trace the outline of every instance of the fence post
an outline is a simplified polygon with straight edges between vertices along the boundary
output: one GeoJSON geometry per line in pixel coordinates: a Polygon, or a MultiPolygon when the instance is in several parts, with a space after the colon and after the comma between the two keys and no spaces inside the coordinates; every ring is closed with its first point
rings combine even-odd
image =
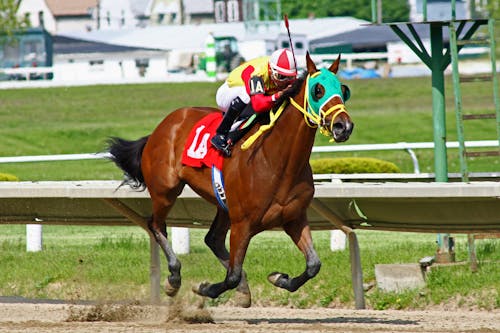
{"type": "Polygon", "coordinates": [[[188,254],[190,251],[190,243],[189,230],[188,228],[180,227],[171,227],[172,247],[174,253],[179,254],[188,254]]]}
{"type": "Polygon", "coordinates": [[[343,231],[339,230],[331,230],[330,241],[330,247],[331,251],[342,251],[346,249],[346,235],[343,231]]]}
{"type": "Polygon", "coordinates": [[[42,250],[42,225],[34,224],[27,224],[26,227],[26,250],[29,252],[37,252],[42,250]]]}
{"type": "Polygon", "coordinates": [[[211,81],[215,81],[216,79],[216,69],[215,44],[215,40],[212,33],[209,33],[207,37],[205,42],[206,50],[205,49],[206,55],[206,73],[208,77],[211,81]]]}

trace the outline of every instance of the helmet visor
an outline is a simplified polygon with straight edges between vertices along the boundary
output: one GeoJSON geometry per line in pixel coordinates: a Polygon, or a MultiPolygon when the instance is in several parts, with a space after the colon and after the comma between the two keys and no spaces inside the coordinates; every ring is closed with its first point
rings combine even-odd
{"type": "Polygon", "coordinates": [[[286,75],[279,73],[276,70],[272,69],[272,79],[276,82],[281,82],[279,83],[287,82],[291,82],[295,80],[296,79],[296,75],[286,75]]]}

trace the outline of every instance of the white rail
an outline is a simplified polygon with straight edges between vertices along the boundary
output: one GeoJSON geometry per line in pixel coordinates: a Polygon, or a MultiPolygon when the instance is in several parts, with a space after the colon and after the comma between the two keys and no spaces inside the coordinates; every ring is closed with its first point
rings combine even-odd
{"type": "Polygon", "coordinates": [[[39,162],[62,161],[87,160],[88,159],[100,159],[110,157],[110,153],[86,153],[82,154],[70,154],[48,155],[19,156],[5,157],[0,157],[0,163],[8,163],[31,162],[39,162]]]}
{"type": "MultiPolygon", "coordinates": [[[[366,144],[346,145],[324,146],[314,146],[312,152],[315,153],[338,152],[369,151],[392,150],[406,150],[409,154],[412,160],[415,174],[419,174],[420,172],[418,159],[413,149],[434,149],[434,142],[422,142],[416,143],[398,142],[400,143],[382,144],[366,144]]],[[[498,140],[484,140],[480,141],[465,141],[465,146],[468,148],[476,148],[499,147],[500,145],[498,140]]],[[[458,148],[460,144],[456,141],[455,141],[445,143],[447,148],[458,148]]]]}
{"type": "Polygon", "coordinates": [[[19,67],[17,68],[2,68],[1,67],[0,72],[7,74],[31,74],[33,73],[38,74],[42,73],[43,74],[50,73],[54,72],[53,67],[19,67]]]}
{"type": "Polygon", "coordinates": [[[8,75],[19,75],[23,76],[28,82],[31,78],[31,75],[44,75],[44,79],[47,79],[46,75],[54,72],[54,71],[53,67],[21,67],[17,68],[0,68],[0,73],[8,75]]]}
{"type": "MultiPolygon", "coordinates": [[[[419,161],[413,149],[434,149],[434,142],[420,142],[414,143],[400,142],[398,143],[376,144],[333,145],[327,146],[314,146],[311,152],[316,153],[342,152],[365,151],[398,150],[406,150],[409,154],[412,160],[415,174],[420,174],[419,161]]],[[[75,160],[98,159],[109,157],[109,153],[87,153],[83,154],[70,154],[48,155],[0,157],[0,163],[40,162],[57,161],[70,161],[75,160]]],[[[498,140],[483,140],[481,141],[466,141],[464,145],[468,148],[475,148],[500,147],[498,140]]],[[[458,141],[446,142],[447,148],[458,148],[458,141]]]]}

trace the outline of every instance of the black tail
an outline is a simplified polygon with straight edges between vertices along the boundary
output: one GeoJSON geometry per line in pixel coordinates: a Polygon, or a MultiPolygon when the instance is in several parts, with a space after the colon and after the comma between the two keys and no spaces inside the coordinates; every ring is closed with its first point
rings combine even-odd
{"type": "Polygon", "coordinates": [[[141,190],[145,189],[144,179],[141,168],[141,163],[142,153],[149,136],[146,136],[135,141],[129,141],[117,137],[113,137],[108,140],[108,150],[111,155],[110,159],[121,169],[125,172],[125,179],[121,185],[127,184],[134,189],[141,190]]]}

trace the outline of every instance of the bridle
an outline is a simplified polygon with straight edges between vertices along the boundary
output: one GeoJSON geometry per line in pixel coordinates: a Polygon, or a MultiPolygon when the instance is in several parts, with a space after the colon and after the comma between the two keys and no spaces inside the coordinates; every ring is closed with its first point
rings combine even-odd
{"type": "MultiPolygon", "coordinates": [[[[289,99],[291,104],[304,115],[304,119],[307,125],[312,128],[320,128],[320,133],[326,136],[330,136],[333,131],[334,120],[342,113],[348,113],[343,103],[335,105],[324,111],[321,106],[318,110],[314,110],[309,101],[310,97],[309,82],[310,79],[322,74],[323,72],[319,71],[311,75],[309,73],[306,78],[304,97],[302,106],[291,97],[289,99]],[[333,115],[331,119],[330,126],[328,126],[326,118],[333,113],[333,115]]],[[[333,93],[328,100],[322,105],[326,105],[328,101],[338,95],[333,93]]]]}
{"type": "MultiPolygon", "coordinates": [[[[305,81],[305,89],[303,105],[301,105],[295,101],[292,97],[288,98],[291,104],[304,115],[304,119],[307,125],[312,128],[320,128],[320,133],[326,136],[330,137],[333,132],[334,120],[342,113],[347,114],[347,111],[343,103],[335,105],[325,111],[322,106],[327,104],[330,100],[342,92],[341,90],[334,94],[331,94],[327,100],[316,111],[311,105],[310,101],[309,80],[317,77],[325,71],[322,70],[313,74],[308,74],[305,81]],[[332,114],[333,114],[329,127],[326,118],[332,114]]],[[[288,104],[283,102],[278,109],[269,113],[270,117],[269,124],[261,125],[257,131],[249,137],[242,143],[241,148],[242,150],[246,150],[265,132],[272,128],[283,112],[288,104]]],[[[329,72],[333,76],[333,72],[329,72]]],[[[340,98],[344,101],[344,98],[340,98]]]]}

